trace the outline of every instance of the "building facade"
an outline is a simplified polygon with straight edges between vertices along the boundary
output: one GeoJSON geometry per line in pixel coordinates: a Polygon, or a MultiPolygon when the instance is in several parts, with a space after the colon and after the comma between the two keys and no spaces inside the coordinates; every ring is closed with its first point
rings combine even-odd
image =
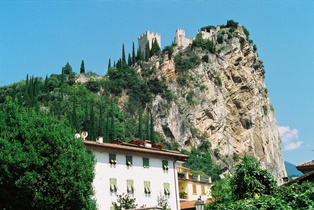
{"type": "Polygon", "coordinates": [[[106,210],[113,209],[112,202],[116,202],[117,195],[126,194],[133,198],[137,198],[135,203],[139,206],[157,206],[157,200],[158,196],[163,196],[167,198],[171,209],[176,210],[180,209],[179,202],[178,177],[176,167],[176,163],[178,160],[182,161],[186,160],[188,156],[172,151],[164,150],[160,147],[148,143],[138,144],[140,140],[128,142],[100,143],[89,141],[84,141],[86,149],[93,152],[96,160],[95,171],[95,176],[93,184],[95,195],[94,197],[96,201],[98,209],[106,210]]]}

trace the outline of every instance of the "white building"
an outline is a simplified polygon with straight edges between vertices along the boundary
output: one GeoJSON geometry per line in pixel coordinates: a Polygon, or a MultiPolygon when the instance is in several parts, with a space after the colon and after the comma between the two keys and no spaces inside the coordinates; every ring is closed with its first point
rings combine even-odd
{"type": "Polygon", "coordinates": [[[186,160],[189,156],[172,151],[162,149],[163,146],[159,144],[153,145],[149,143],[145,144],[142,140],[137,139],[129,142],[99,143],[91,141],[84,141],[86,149],[93,152],[96,160],[95,171],[95,177],[93,183],[97,205],[98,209],[108,210],[113,209],[112,202],[116,202],[117,196],[123,193],[127,194],[133,198],[136,198],[136,203],[139,207],[144,206],[157,206],[157,197],[163,195],[167,198],[171,209],[176,210],[180,210],[179,199],[179,194],[178,179],[176,167],[176,162],[186,160]]]}

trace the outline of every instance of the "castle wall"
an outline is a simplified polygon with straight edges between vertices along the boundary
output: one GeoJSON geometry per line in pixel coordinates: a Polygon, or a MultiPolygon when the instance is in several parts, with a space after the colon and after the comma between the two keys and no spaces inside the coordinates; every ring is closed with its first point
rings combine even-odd
{"type": "Polygon", "coordinates": [[[146,47],[146,43],[149,42],[149,46],[150,50],[152,48],[152,44],[154,40],[155,39],[156,39],[158,43],[160,48],[161,48],[161,38],[160,34],[152,32],[151,32],[147,30],[145,33],[138,37],[138,47],[140,47],[142,52],[143,53],[145,54],[146,47]]]}
{"type": "MultiPolygon", "coordinates": [[[[185,31],[182,29],[177,29],[176,32],[175,42],[176,42],[178,47],[182,47],[183,49],[189,46],[195,38],[196,37],[191,38],[187,38],[185,35],[185,31]]],[[[220,29],[220,27],[218,26],[214,29],[210,29],[210,31],[209,32],[205,31],[199,31],[196,33],[200,33],[202,34],[202,38],[205,39],[215,40],[215,35],[220,29]]]]}
{"type": "Polygon", "coordinates": [[[186,37],[185,36],[185,31],[182,29],[178,29],[177,28],[176,33],[175,41],[179,47],[187,48],[185,47],[189,46],[192,42],[192,39],[190,39],[186,37]]]}

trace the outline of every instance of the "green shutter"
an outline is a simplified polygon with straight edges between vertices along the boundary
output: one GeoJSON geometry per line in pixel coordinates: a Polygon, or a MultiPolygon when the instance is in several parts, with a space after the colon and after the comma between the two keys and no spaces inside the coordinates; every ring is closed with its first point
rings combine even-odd
{"type": "Polygon", "coordinates": [[[127,180],[127,193],[134,193],[134,183],[133,185],[134,181],[132,180],[127,180]]]}
{"type": "Polygon", "coordinates": [[[126,156],[126,165],[128,166],[132,166],[133,164],[132,156],[126,156]]]}
{"type": "Polygon", "coordinates": [[[162,164],[163,170],[168,170],[169,168],[168,161],[166,160],[162,160],[162,164]]]}
{"type": "Polygon", "coordinates": [[[115,178],[110,178],[110,192],[117,192],[117,188],[118,190],[117,185],[117,179],[115,178]]]}
{"type": "Polygon", "coordinates": [[[145,168],[149,168],[149,158],[143,158],[143,167],[145,168]]]}
{"type": "Polygon", "coordinates": [[[116,158],[116,154],[109,154],[109,163],[112,164],[116,164],[117,163],[116,158]]]}
{"type": "Polygon", "coordinates": [[[164,183],[164,194],[166,195],[170,195],[170,184],[168,183],[164,183]]]}
{"type": "Polygon", "coordinates": [[[145,194],[150,194],[151,192],[150,181],[144,181],[144,190],[145,194]]]}

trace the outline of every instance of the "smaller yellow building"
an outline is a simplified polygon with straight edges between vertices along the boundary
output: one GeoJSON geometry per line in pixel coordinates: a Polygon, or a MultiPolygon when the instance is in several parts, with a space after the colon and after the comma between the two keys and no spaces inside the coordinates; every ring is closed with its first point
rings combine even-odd
{"type": "Polygon", "coordinates": [[[205,202],[206,202],[208,198],[212,198],[211,193],[211,188],[213,185],[211,179],[211,178],[212,177],[195,174],[193,174],[191,169],[183,167],[182,164],[185,162],[180,162],[179,164],[177,161],[177,166],[178,176],[180,200],[181,203],[191,201],[195,201],[199,199],[200,198],[205,202]]]}

